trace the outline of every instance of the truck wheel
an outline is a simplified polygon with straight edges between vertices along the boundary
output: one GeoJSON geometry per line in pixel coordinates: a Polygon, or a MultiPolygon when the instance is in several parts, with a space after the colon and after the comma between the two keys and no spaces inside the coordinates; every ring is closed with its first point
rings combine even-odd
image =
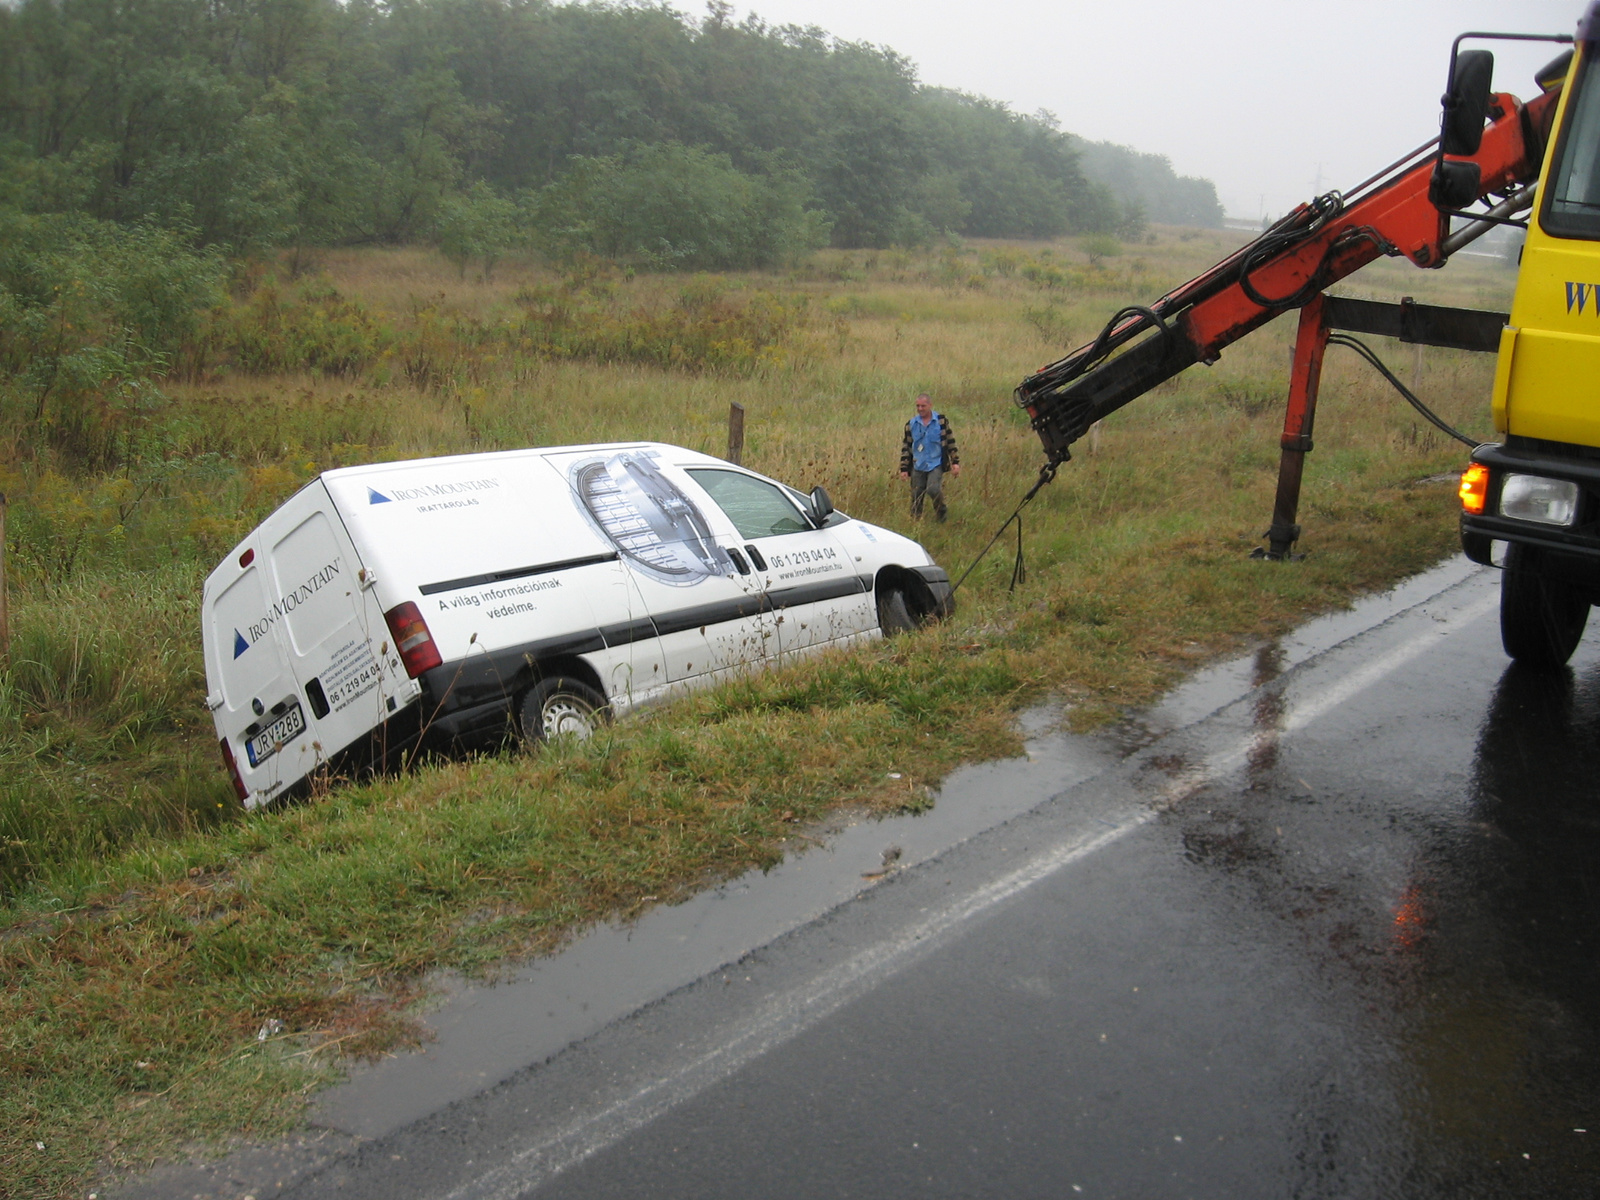
{"type": "Polygon", "coordinates": [[[1564,665],[1573,653],[1584,631],[1590,606],[1585,596],[1570,584],[1547,577],[1540,570],[1538,552],[1514,543],[1508,548],[1502,578],[1500,617],[1502,643],[1506,653],[1517,662],[1534,667],[1552,668],[1564,665]]]}
{"type": "Polygon", "coordinates": [[[915,630],[918,626],[911,615],[903,592],[898,589],[890,589],[879,594],[877,606],[881,632],[886,637],[915,630]]]}
{"type": "Polygon", "coordinates": [[[558,675],[539,680],[524,696],[519,715],[524,740],[531,745],[568,735],[583,741],[589,739],[607,719],[608,709],[605,699],[589,685],[573,677],[558,675]]]}

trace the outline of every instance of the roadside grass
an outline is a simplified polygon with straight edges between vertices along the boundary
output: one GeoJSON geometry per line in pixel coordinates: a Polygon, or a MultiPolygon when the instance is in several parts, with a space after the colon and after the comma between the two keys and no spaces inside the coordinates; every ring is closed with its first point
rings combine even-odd
{"type": "Polygon", "coordinates": [[[171,565],[154,571],[105,570],[19,592],[9,668],[0,672],[0,880],[8,890],[46,863],[64,880],[97,879],[101,860],[146,835],[207,829],[234,818],[231,788],[218,775],[209,721],[194,700],[204,691],[203,672],[193,646],[200,576],[191,566],[171,565]]]}
{"type": "MultiPolygon", "coordinates": [[[[748,373],[506,356],[484,363],[465,342],[452,349],[473,371],[417,383],[401,373],[214,375],[173,382],[150,439],[165,473],[144,486],[148,462],[92,479],[20,455],[0,464],[14,519],[13,658],[0,677],[0,1129],[0,1194],[75,1196],[98,1174],[140,1167],[182,1145],[283,1131],[346,1057],[381,1053],[418,1037],[412,1005],[436,969],[492,974],[501,960],[547,950],[590,922],[631,913],[803,848],[798,829],[841,804],[912,811],[956,763],[1016,752],[1016,708],[1053,694],[1078,728],[1113,719],[1153,698],[1193,666],[1396,581],[1454,551],[1454,487],[1429,479],[1458,469],[1465,451],[1424,424],[1352,355],[1330,355],[1302,503],[1304,560],[1288,566],[1247,560],[1270,516],[1292,317],[1114,415],[1023,515],[1028,581],[1008,592],[1016,541],[1008,532],[962,588],[957,619],[907,638],[801,662],[623,722],[592,743],[427,764],[405,775],[339,786],[306,802],[246,816],[233,807],[204,708],[196,617],[200,579],[236,539],[315,471],[343,463],[521,445],[649,437],[722,453],[728,403],[747,407],[746,464],[804,488],[823,483],[845,512],[916,535],[958,576],[1031,486],[1042,455],[1009,393],[1021,375],[1092,335],[1112,309],[1188,278],[1233,244],[1223,234],[1169,232],[1095,269],[1074,246],[986,245],[928,254],[823,254],[789,276],[724,279],[715,286],[802,298],[827,334],[805,357],[748,373]],[[964,463],[948,525],[909,526],[897,465],[900,427],[918,390],[953,417],[964,463]]],[[[561,278],[534,264],[507,263],[485,287],[463,285],[453,266],[417,250],[326,254],[327,283],[401,338],[419,299],[490,324],[529,286],[559,287],[561,278]]],[[[1474,260],[1434,274],[1383,267],[1350,293],[1504,306],[1513,275],[1474,260]]],[[[1486,435],[1490,358],[1427,350],[1420,390],[1453,424],[1486,435]]],[[[684,280],[616,277],[607,286],[639,306],[670,302],[684,280]]],[[[1403,380],[1418,370],[1411,348],[1379,348],[1403,380]]]]}

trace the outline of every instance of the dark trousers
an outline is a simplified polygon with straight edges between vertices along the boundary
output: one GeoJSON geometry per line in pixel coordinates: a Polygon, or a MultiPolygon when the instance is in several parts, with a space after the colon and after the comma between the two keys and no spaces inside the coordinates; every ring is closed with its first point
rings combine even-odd
{"type": "Polygon", "coordinates": [[[923,511],[925,497],[931,498],[937,520],[943,521],[947,514],[947,507],[942,494],[942,481],[943,471],[942,468],[931,471],[921,471],[913,469],[910,473],[911,497],[911,514],[913,518],[920,518],[923,511]]]}

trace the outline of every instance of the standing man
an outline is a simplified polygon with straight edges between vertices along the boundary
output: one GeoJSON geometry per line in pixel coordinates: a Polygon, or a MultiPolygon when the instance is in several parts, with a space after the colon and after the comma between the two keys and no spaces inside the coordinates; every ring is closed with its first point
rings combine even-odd
{"type": "Polygon", "coordinates": [[[942,494],[942,475],[947,470],[954,475],[960,474],[959,457],[954,437],[947,418],[932,409],[930,397],[924,392],[915,401],[916,414],[907,423],[902,444],[900,478],[911,480],[911,512],[913,519],[920,519],[925,496],[931,496],[937,521],[944,522],[947,516],[947,507],[942,494]]]}

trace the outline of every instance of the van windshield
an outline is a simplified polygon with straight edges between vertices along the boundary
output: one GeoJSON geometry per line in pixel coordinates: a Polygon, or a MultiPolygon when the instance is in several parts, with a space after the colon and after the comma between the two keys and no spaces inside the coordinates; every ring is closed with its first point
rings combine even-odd
{"type": "Polygon", "coordinates": [[[1568,101],[1565,121],[1548,181],[1548,191],[1540,223],[1544,230],[1554,236],[1600,240],[1600,81],[1595,80],[1593,48],[1587,46],[1582,65],[1574,85],[1575,93],[1568,101]]]}

